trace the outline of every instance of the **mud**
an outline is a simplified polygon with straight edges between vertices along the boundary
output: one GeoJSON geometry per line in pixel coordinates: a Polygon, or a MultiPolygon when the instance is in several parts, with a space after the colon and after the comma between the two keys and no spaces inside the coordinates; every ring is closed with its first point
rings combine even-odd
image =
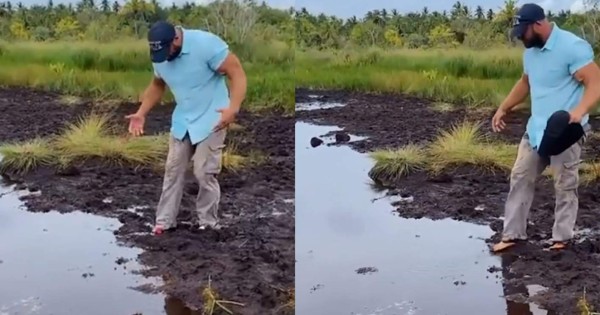
{"type": "MultiPolygon", "coordinates": [[[[198,231],[194,225],[193,203],[197,189],[192,174],[188,175],[180,212],[178,229],[158,237],[149,234],[154,217],[154,208],[160,195],[162,180],[162,170],[107,165],[94,161],[87,161],[66,172],[59,173],[50,168],[42,168],[25,175],[2,174],[7,178],[31,190],[41,190],[41,194],[23,199],[29,211],[51,211],[68,212],[76,210],[117,218],[124,225],[114,233],[120,242],[145,249],[138,260],[149,267],[144,276],[161,276],[166,285],[152,290],[163,292],[195,309],[202,306],[201,291],[211,278],[211,286],[223,299],[244,303],[244,307],[231,306],[236,314],[271,314],[278,307],[288,302],[286,291],[294,286],[294,203],[294,178],[293,117],[277,113],[254,115],[242,110],[237,121],[244,129],[228,134],[227,144],[234,144],[242,155],[258,152],[267,158],[262,164],[234,173],[225,171],[220,176],[222,195],[220,213],[226,228],[219,231],[198,231]],[[135,211],[125,210],[135,207],[135,211]]],[[[127,132],[124,116],[137,110],[139,104],[125,103],[114,106],[84,102],[78,105],[66,105],[59,102],[57,94],[21,89],[0,89],[0,109],[4,114],[0,119],[0,138],[5,142],[19,141],[59,133],[65,124],[72,123],[82,115],[95,111],[111,112],[122,127],[121,133],[127,132]]],[[[145,132],[150,135],[169,131],[172,105],[159,105],[152,110],[147,120],[145,132]]]]}
{"type": "MultiPolygon", "coordinates": [[[[553,185],[551,179],[540,177],[537,184],[536,196],[531,209],[528,230],[530,241],[502,254],[502,269],[504,292],[509,297],[516,290],[522,292],[526,286],[537,285],[548,289],[531,298],[545,309],[553,310],[553,314],[578,314],[577,302],[586,287],[588,302],[596,308],[600,307],[600,272],[597,267],[600,262],[600,238],[597,233],[600,223],[598,211],[600,207],[599,188],[597,183],[579,187],[580,205],[577,223],[577,236],[570,248],[561,252],[549,252],[543,250],[551,236],[554,206],[553,185]]],[[[319,101],[342,103],[346,106],[296,112],[297,119],[316,124],[339,126],[351,134],[369,137],[367,139],[346,144],[361,152],[367,152],[375,149],[400,147],[409,143],[421,143],[434,139],[439,129],[446,129],[464,120],[481,121],[490,137],[517,143],[525,129],[527,113],[521,112],[512,113],[507,120],[507,130],[500,134],[493,134],[489,124],[494,110],[477,110],[465,108],[447,112],[435,111],[433,102],[409,96],[385,94],[376,95],[336,91],[312,91],[296,89],[296,102],[319,101]]],[[[396,183],[392,187],[398,195],[414,197],[412,202],[396,203],[398,213],[403,217],[440,219],[447,218],[489,225],[496,233],[485,241],[491,244],[499,239],[502,228],[503,205],[508,189],[509,179],[506,173],[484,173],[471,168],[460,168],[433,178],[425,174],[414,174],[396,183]]],[[[585,146],[583,160],[595,159],[600,153],[600,142],[597,137],[591,136],[585,146]]],[[[600,120],[592,116],[591,121],[594,130],[600,129],[600,120]]],[[[493,268],[489,272],[500,271],[493,268]]]]}

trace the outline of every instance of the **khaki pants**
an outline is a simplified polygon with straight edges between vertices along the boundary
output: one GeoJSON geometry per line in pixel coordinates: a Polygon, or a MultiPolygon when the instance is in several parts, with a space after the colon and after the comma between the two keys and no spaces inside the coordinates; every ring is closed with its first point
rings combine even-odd
{"type": "MultiPolygon", "coordinates": [[[[549,160],[541,157],[530,146],[526,133],[520,143],[516,160],[510,176],[510,188],[505,206],[505,214],[503,234],[503,239],[514,240],[527,238],[526,230],[529,211],[533,200],[536,180],[546,167],[550,166],[554,175],[555,207],[554,213],[555,219],[552,234],[552,241],[568,241],[573,237],[578,208],[578,194],[580,158],[585,137],[557,156],[551,156],[549,160]]],[[[586,135],[591,127],[585,125],[586,135]]]]}
{"type": "Polygon", "coordinates": [[[185,174],[191,158],[193,165],[193,173],[198,182],[199,190],[196,199],[196,208],[198,219],[200,225],[216,226],[218,219],[218,206],[220,199],[220,188],[216,175],[220,173],[222,165],[222,155],[226,133],[225,129],[218,132],[213,133],[207,138],[196,145],[192,145],[188,135],[181,141],[171,137],[169,143],[169,149],[165,167],[165,172],[162,192],[156,214],[156,224],[161,225],[166,229],[176,227],[176,220],[179,210],[185,182],[185,174]]]}

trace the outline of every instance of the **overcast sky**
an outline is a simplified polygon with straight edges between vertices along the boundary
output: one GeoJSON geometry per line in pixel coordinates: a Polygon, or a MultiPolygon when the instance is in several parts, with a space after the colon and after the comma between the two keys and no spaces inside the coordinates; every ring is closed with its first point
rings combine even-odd
{"type": "MultiPolygon", "coordinates": [[[[415,0],[411,1],[401,0],[295,0],[295,7],[299,8],[306,7],[310,12],[317,13],[323,12],[328,15],[335,15],[339,17],[346,18],[356,15],[358,17],[363,17],[365,13],[371,10],[385,8],[388,10],[395,9],[401,12],[420,11],[425,5],[432,11],[436,10],[441,11],[451,9],[456,0],[423,0],[419,1],[415,0]]],[[[529,2],[538,3],[547,10],[556,11],[563,9],[577,11],[583,7],[582,0],[519,0],[518,5],[529,2]]],[[[503,5],[504,0],[461,0],[461,2],[473,7],[480,5],[486,9],[492,8],[495,12],[499,7],[503,5]]],[[[270,0],[274,2],[279,0],[270,0]]]]}
{"type": "MultiPolygon", "coordinates": [[[[297,8],[305,7],[312,13],[324,13],[328,15],[335,15],[339,17],[346,18],[356,15],[358,17],[363,17],[367,11],[385,8],[389,10],[395,9],[403,13],[414,11],[420,11],[424,6],[428,7],[430,11],[438,10],[439,11],[447,10],[449,11],[456,0],[414,0],[410,1],[404,0],[265,0],[269,5],[280,8],[285,9],[289,8],[293,6],[297,8]]],[[[589,0],[521,0],[517,3],[535,2],[541,5],[548,10],[557,11],[563,9],[569,9],[576,11],[583,9],[582,1],[591,1],[589,0]]],[[[492,7],[495,11],[503,4],[504,0],[461,0],[461,2],[473,7],[481,4],[486,10],[492,7]]],[[[21,0],[25,5],[38,4],[46,4],[48,0],[21,0]]],[[[183,3],[187,0],[159,0],[162,4],[169,5],[173,2],[178,3],[183,3]]],[[[191,2],[202,3],[210,2],[210,0],[190,0],[191,2]]],[[[68,0],[54,0],[54,4],[71,2],[68,0]]],[[[126,1],[124,0],[117,0],[120,2],[126,1]]]]}

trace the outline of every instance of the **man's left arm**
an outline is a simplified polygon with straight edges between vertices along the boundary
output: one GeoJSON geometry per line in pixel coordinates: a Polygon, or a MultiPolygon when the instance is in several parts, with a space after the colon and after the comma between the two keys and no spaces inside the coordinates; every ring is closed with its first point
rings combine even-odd
{"type": "Polygon", "coordinates": [[[247,86],[247,80],[245,72],[238,57],[234,53],[230,51],[229,46],[225,41],[215,34],[209,34],[207,42],[205,44],[205,49],[207,49],[208,56],[208,66],[214,71],[222,75],[226,75],[229,79],[230,101],[229,107],[237,113],[240,108],[242,103],[245,98],[247,86]]]}
{"type": "Polygon", "coordinates": [[[238,57],[233,52],[228,52],[227,56],[218,68],[217,71],[222,74],[227,76],[230,82],[230,106],[235,112],[239,112],[242,103],[245,98],[247,87],[247,80],[245,72],[238,57]]]}
{"type": "Polygon", "coordinates": [[[590,44],[584,40],[580,40],[570,48],[571,57],[571,61],[569,64],[569,73],[579,82],[584,85],[584,94],[577,107],[572,112],[572,119],[579,120],[591,111],[594,106],[600,101],[600,69],[594,60],[594,53],[590,44]]]}

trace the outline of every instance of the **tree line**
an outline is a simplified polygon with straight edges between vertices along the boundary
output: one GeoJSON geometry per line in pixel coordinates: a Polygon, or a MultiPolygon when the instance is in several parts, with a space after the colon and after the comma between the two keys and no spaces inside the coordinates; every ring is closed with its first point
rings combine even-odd
{"type": "MultiPolygon", "coordinates": [[[[509,34],[513,18],[519,7],[517,0],[505,0],[503,6],[495,9],[481,6],[471,7],[457,0],[449,10],[439,11],[431,11],[425,6],[421,11],[401,14],[395,9],[385,9],[369,11],[361,19],[355,16],[344,20],[335,16],[328,16],[324,14],[315,15],[302,8],[295,11],[296,43],[299,48],[337,49],[352,46],[402,47],[410,48],[466,46],[472,48],[484,48],[502,45],[515,45],[509,34]]],[[[595,47],[600,47],[600,16],[598,8],[598,0],[584,0],[588,10],[583,13],[576,13],[566,10],[557,12],[547,11],[547,17],[558,24],[562,28],[572,31],[593,43],[595,47]]]]}
{"type": "Polygon", "coordinates": [[[55,4],[50,0],[44,5],[25,6],[20,2],[9,1],[0,2],[0,38],[11,40],[31,40],[42,41],[68,39],[80,39],[104,41],[114,41],[125,37],[145,38],[149,25],[160,19],[166,19],[189,28],[200,28],[219,34],[232,44],[242,44],[251,40],[278,40],[294,45],[293,9],[281,10],[268,6],[265,2],[259,3],[253,0],[219,0],[206,5],[200,5],[190,2],[181,5],[161,6],[157,0],[127,0],[123,3],[115,0],[84,0],[71,4],[55,4]]]}

